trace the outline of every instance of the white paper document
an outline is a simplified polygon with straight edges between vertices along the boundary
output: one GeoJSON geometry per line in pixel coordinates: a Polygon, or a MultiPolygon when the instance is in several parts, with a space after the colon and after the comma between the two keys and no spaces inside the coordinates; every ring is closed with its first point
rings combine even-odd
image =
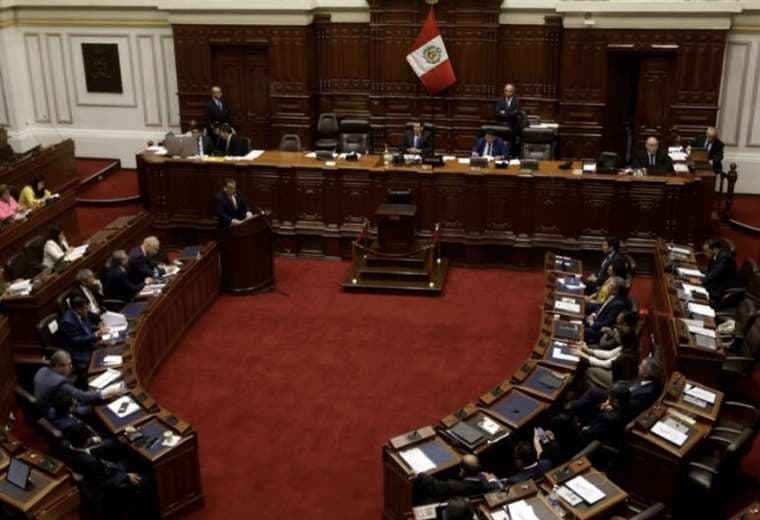
{"type": "Polygon", "coordinates": [[[658,421],[651,429],[652,432],[664,439],[680,447],[685,443],[688,438],[688,435],[675,429],[668,424],[662,421],[658,421]]]}
{"type": "Polygon", "coordinates": [[[673,166],[674,172],[684,174],[689,173],[689,169],[688,165],[680,162],[677,162],[673,164],[673,166]]]}
{"type": "Polygon", "coordinates": [[[695,334],[705,336],[712,338],[716,338],[716,331],[711,329],[704,328],[699,326],[687,325],[689,332],[695,334]]]}
{"type": "Polygon", "coordinates": [[[539,520],[532,508],[525,500],[521,500],[508,505],[508,507],[511,520],[539,520]]]}
{"type": "Polygon", "coordinates": [[[583,476],[577,476],[566,483],[567,487],[582,498],[587,504],[592,505],[605,497],[605,495],[602,491],[583,476]]]}
{"type": "Polygon", "coordinates": [[[439,504],[435,503],[421,506],[414,507],[413,510],[414,520],[435,520],[437,516],[437,509],[439,504]]]}
{"type": "Polygon", "coordinates": [[[32,292],[32,284],[31,279],[24,279],[19,281],[12,283],[8,286],[8,291],[13,295],[26,295],[32,292]]]}
{"type": "Polygon", "coordinates": [[[560,300],[556,300],[554,306],[555,309],[575,313],[580,313],[580,304],[570,301],[560,300]]]}
{"type": "Polygon", "coordinates": [[[716,400],[716,394],[706,389],[692,385],[688,384],[685,387],[685,393],[694,397],[700,399],[709,403],[714,404],[716,400]]]}
{"type": "Polygon", "coordinates": [[[695,277],[701,278],[705,275],[700,271],[696,269],[686,268],[680,267],[677,268],[677,272],[680,276],[695,277]]]}
{"type": "Polygon", "coordinates": [[[553,347],[552,357],[555,359],[572,362],[580,362],[580,357],[573,355],[564,353],[561,348],[553,347]]]}
{"type": "Polygon", "coordinates": [[[317,155],[316,156],[316,152],[312,152],[305,154],[305,157],[308,158],[316,159],[317,155]]]}
{"type": "Polygon", "coordinates": [[[507,512],[506,512],[502,510],[498,510],[491,512],[490,515],[493,520],[510,520],[509,516],[508,516],[507,512]]]}
{"type": "Polygon", "coordinates": [[[459,164],[465,165],[469,165],[470,163],[470,159],[468,158],[459,158],[458,161],[459,164]]]}
{"type": "Polygon", "coordinates": [[[686,161],[687,159],[687,155],[685,152],[681,151],[675,151],[673,152],[669,152],[670,158],[674,161],[686,161]]]}
{"type": "Polygon", "coordinates": [[[596,163],[584,163],[583,166],[583,172],[596,172],[596,163]]]}
{"type": "Polygon", "coordinates": [[[140,406],[128,395],[124,395],[107,405],[108,409],[120,419],[128,416],[140,410],[140,406]],[[120,411],[125,403],[123,411],[120,411]]]}
{"type": "Polygon", "coordinates": [[[443,155],[442,158],[444,162],[454,161],[458,158],[456,156],[450,155],[443,155]]]}
{"type": "Polygon", "coordinates": [[[568,503],[573,507],[577,505],[583,501],[580,497],[565,486],[559,486],[557,489],[557,494],[568,503]]]}
{"type": "Polygon", "coordinates": [[[435,463],[419,448],[412,448],[407,450],[399,452],[399,454],[415,473],[422,473],[430,470],[436,467],[435,463]]]}
{"type": "Polygon", "coordinates": [[[683,152],[683,148],[680,146],[671,146],[669,147],[668,148],[668,153],[679,152],[683,152]]]}
{"type": "Polygon", "coordinates": [[[519,167],[521,163],[519,159],[512,159],[510,160],[509,161],[509,166],[517,166],[519,167]]]}
{"type": "Polygon", "coordinates": [[[118,379],[122,375],[118,371],[111,369],[107,369],[107,370],[92,380],[89,384],[89,386],[96,389],[101,390],[105,388],[118,379]]]}
{"type": "Polygon", "coordinates": [[[103,365],[107,367],[121,365],[123,361],[122,356],[118,355],[108,355],[103,357],[103,365]]]}
{"type": "Polygon", "coordinates": [[[126,318],[123,314],[110,311],[107,311],[101,315],[101,320],[104,325],[108,328],[109,332],[120,332],[128,328],[128,323],[126,318]]]}
{"type": "Polygon", "coordinates": [[[692,302],[688,302],[688,308],[689,312],[713,318],[715,317],[715,311],[708,305],[700,304],[692,302]]]}
{"type": "Polygon", "coordinates": [[[678,246],[673,244],[668,244],[667,247],[669,251],[679,254],[683,255],[688,256],[691,254],[691,250],[687,247],[678,246]]]}
{"type": "Polygon", "coordinates": [[[708,291],[703,287],[687,283],[682,283],[683,290],[688,294],[695,293],[701,294],[708,298],[709,295],[708,291]]]}
{"type": "Polygon", "coordinates": [[[487,417],[484,417],[481,422],[477,423],[479,427],[487,432],[491,435],[495,435],[500,429],[499,424],[487,417]]]}
{"type": "Polygon", "coordinates": [[[263,150],[252,150],[242,158],[245,160],[255,160],[262,155],[265,151],[263,150]]]}
{"type": "Polygon", "coordinates": [[[89,246],[87,243],[82,245],[78,246],[71,249],[65,254],[64,259],[65,261],[72,262],[77,260],[83,256],[86,252],[89,246]]]}

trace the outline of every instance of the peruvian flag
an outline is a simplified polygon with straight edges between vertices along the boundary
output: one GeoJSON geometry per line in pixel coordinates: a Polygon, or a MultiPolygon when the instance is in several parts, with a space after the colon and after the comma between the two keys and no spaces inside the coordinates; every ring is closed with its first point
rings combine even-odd
{"type": "Polygon", "coordinates": [[[429,14],[406,59],[430,95],[435,95],[456,83],[456,78],[433,12],[431,7],[429,14]]]}

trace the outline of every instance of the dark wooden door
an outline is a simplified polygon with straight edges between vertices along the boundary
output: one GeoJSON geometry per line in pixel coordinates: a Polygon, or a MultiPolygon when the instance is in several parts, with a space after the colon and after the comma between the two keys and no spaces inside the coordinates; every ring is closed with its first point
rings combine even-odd
{"type": "Polygon", "coordinates": [[[628,161],[629,146],[634,143],[629,143],[634,130],[636,116],[639,81],[640,54],[632,52],[620,51],[610,51],[608,55],[604,133],[603,150],[617,153],[622,161],[628,161]]]}
{"type": "Polygon", "coordinates": [[[222,88],[224,99],[232,114],[233,124],[240,135],[250,137],[253,148],[262,149],[271,148],[277,144],[271,142],[271,135],[269,107],[269,78],[268,47],[263,46],[214,46],[212,54],[213,72],[213,81],[222,88]]]}
{"type": "Polygon", "coordinates": [[[640,66],[638,96],[634,142],[636,143],[633,150],[640,150],[649,136],[654,136],[663,141],[661,147],[667,146],[670,128],[670,110],[675,54],[641,54],[640,66]]]}

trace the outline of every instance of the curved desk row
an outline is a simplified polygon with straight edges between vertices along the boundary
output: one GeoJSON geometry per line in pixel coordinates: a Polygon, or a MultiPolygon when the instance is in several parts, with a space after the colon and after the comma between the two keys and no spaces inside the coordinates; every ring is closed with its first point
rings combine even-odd
{"type": "Polygon", "coordinates": [[[293,152],[267,151],[255,160],[187,160],[162,157],[148,153],[137,155],[140,191],[158,229],[190,229],[200,236],[210,236],[217,226],[212,194],[220,190],[224,177],[236,178],[240,190],[259,206],[271,212],[274,228],[287,248],[297,252],[349,258],[351,242],[359,232],[365,219],[373,220],[377,207],[386,201],[388,189],[410,189],[418,209],[417,232],[423,237],[430,237],[436,224],[440,223],[447,257],[475,262],[512,260],[519,264],[541,259],[530,253],[530,247],[595,251],[606,234],[624,238],[631,251],[651,253],[657,236],[688,243],[709,232],[715,181],[714,172],[702,171],[684,176],[650,176],[640,177],[600,174],[573,175],[572,170],[560,169],[561,161],[541,161],[538,170],[526,174],[516,165],[506,169],[472,168],[455,160],[436,167],[384,165],[383,156],[365,155],[357,161],[338,160],[333,165],[293,152]]]}
{"type": "MultiPolygon", "coordinates": [[[[575,376],[579,365],[579,358],[572,359],[571,344],[585,337],[581,317],[583,288],[568,288],[566,278],[582,274],[582,263],[548,253],[545,257],[545,298],[538,339],[529,359],[512,375],[484,394],[434,425],[426,426],[391,439],[382,448],[384,491],[384,520],[401,520],[409,517],[412,504],[412,487],[417,470],[412,464],[421,459],[429,466],[426,472],[441,478],[454,478],[462,456],[467,453],[476,453],[487,470],[502,475],[512,474],[512,451],[516,440],[532,436],[532,429],[560,402],[575,376]],[[485,441],[476,446],[468,445],[456,432],[455,426],[463,422],[484,434],[485,441]],[[578,301],[578,309],[569,304],[578,301]]],[[[679,466],[708,433],[720,409],[723,395],[674,372],[664,395],[651,409],[643,412],[625,439],[633,454],[614,472],[614,481],[624,483],[624,491],[581,459],[572,460],[546,475],[548,482],[554,483],[552,474],[570,470],[598,480],[598,486],[607,495],[599,504],[573,506],[562,498],[560,504],[570,519],[608,518],[633,489],[632,498],[640,505],[663,501],[669,508],[673,503],[679,466]],[[672,445],[651,432],[654,423],[680,414],[695,418],[685,441],[681,446],[672,445]],[[688,383],[715,394],[716,402],[705,409],[697,409],[683,398],[688,383]],[[661,466],[663,478],[657,478],[657,487],[648,485],[646,476],[653,464],[661,466]]],[[[511,501],[528,498],[539,518],[557,518],[540,495],[540,489],[531,483],[525,488],[514,486],[514,493],[498,498],[487,495],[480,511],[483,518],[492,519],[491,513],[511,501]]]]}

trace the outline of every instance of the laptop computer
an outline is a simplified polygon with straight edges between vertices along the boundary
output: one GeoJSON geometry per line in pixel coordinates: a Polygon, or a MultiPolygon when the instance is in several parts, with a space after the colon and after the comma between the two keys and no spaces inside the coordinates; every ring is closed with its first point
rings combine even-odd
{"type": "Polygon", "coordinates": [[[30,482],[31,466],[16,458],[12,458],[10,464],[6,477],[7,481],[18,488],[25,490],[29,486],[30,482]]]}

